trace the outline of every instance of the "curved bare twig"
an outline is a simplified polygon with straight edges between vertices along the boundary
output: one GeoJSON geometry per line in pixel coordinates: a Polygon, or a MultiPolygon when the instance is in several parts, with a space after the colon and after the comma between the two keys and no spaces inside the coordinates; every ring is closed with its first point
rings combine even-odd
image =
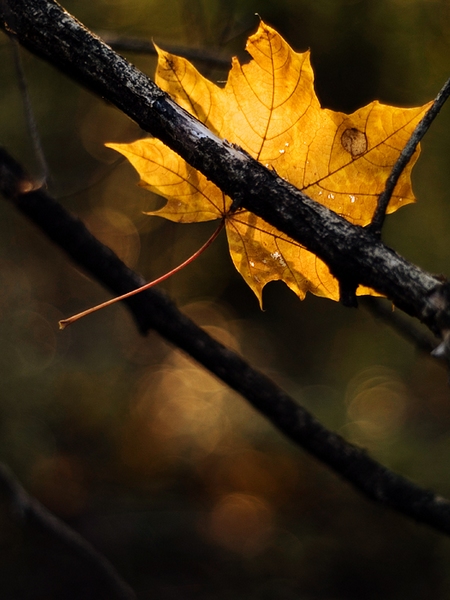
{"type": "Polygon", "coordinates": [[[436,97],[432,105],[418,124],[415,129],[396,162],[386,182],[385,188],[379,198],[371,223],[366,227],[376,235],[380,237],[382,227],[384,223],[387,208],[393,192],[398,181],[403,171],[409,162],[421,141],[446,101],[450,95],[450,77],[439,92],[436,97]]]}
{"type": "MultiPolygon", "coordinates": [[[[229,69],[231,62],[229,58],[223,58],[217,53],[211,52],[204,49],[194,48],[169,44],[164,44],[164,49],[173,54],[183,57],[189,60],[200,62],[210,67],[224,69],[229,69]]],[[[116,51],[121,52],[129,52],[143,54],[158,55],[153,42],[145,39],[133,37],[127,37],[116,35],[110,32],[98,32],[99,36],[116,51]]]]}
{"type": "MultiPolygon", "coordinates": [[[[370,311],[374,317],[382,320],[396,331],[405,339],[414,345],[416,349],[429,355],[435,350],[438,344],[438,340],[428,332],[420,330],[411,320],[394,310],[392,306],[387,306],[383,299],[368,296],[360,298],[360,305],[370,311]]],[[[444,361],[441,361],[442,365],[446,365],[444,361]]],[[[439,356],[434,358],[440,358],[439,356]]]]}
{"type": "MultiPolygon", "coordinates": [[[[136,596],[130,587],[122,580],[108,560],[98,552],[81,536],[52,514],[34,498],[28,495],[6,466],[0,464],[0,504],[2,508],[2,528],[6,521],[13,522],[21,531],[25,539],[33,540],[37,536],[38,543],[42,545],[45,539],[45,548],[50,557],[54,555],[67,555],[68,561],[72,568],[75,580],[89,586],[90,592],[96,594],[96,598],[104,598],[110,600],[135,600],[136,596]]],[[[45,589],[35,589],[37,596],[44,597],[51,593],[52,586],[51,582],[45,589]]],[[[80,591],[79,598],[84,597],[86,592],[80,591]]],[[[43,564],[39,563],[39,568],[43,569],[43,564]]]]}

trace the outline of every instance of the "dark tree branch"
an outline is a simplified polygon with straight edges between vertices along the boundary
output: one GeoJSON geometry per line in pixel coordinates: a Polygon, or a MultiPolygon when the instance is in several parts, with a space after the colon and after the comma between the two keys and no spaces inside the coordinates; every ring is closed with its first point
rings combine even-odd
{"type": "MultiPolygon", "coordinates": [[[[367,497],[450,536],[450,502],[416,485],[373,460],[365,451],[352,445],[335,433],[328,430],[270,379],[250,366],[244,359],[212,338],[191,320],[181,313],[166,295],[152,288],[126,302],[142,334],[152,329],[188,354],[231,388],[238,392],[288,438],[332,469],[367,497]]],[[[0,150],[0,192],[50,239],[69,255],[71,259],[116,295],[143,285],[143,279],[123,264],[113,252],[98,241],[79,220],[71,215],[42,189],[34,190],[30,180],[23,170],[5,151],[0,150]]]]}
{"type": "MultiPolygon", "coordinates": [[[[78,592],[74,589],[67,590],[67,598],[92,598],[108,600],[134,600],[136,596],[129,586],[123,581],[106,558],[98,552],[81,536],[52,514],[34,498],[29,496],[5,466],[0,464],[0,503],[2,522],[2,528],[8,521],[13,523],[22,531],[22,535],[31,547],[34,543],[42,548],[45,539],[45,551],[49,556],[49,563],[56,556],[67,557],[67,561],[73,571],[73,580],[90,587],[78,592]]],[[[53,587],[51,582],[42,589],[36,589],[36,597],[55,597],[51,591],[53,587]]],[[[49,578],[58,578],[54,571],[49,578]]],[[[45,564],[41,561],[38,568],[42,569],[45,564]]],[[[37,580],[42,582],[42,574],[37,580]]],[[[26,560],[30,563],[30,555],[26,560]]]]}
{"type": "Polygon", "coordinates": [[[119,108],[138,123],[141,127],[160,139],[217,185],[239,205],[249,210],[288,235],[324,260],[334,275],[343,282],[356,282],[373,288],[390,299],[401,309],[425,322],[435,334],[442,335],[442,328],[447,329],[450,321],[449,297],[443,284],[434,277],[411,264],[385,245],[372,233],[352,224],[316,202],[252,158],[241,149],[216,137],[202,124],[178,106],[147,77],[121,57],[72,17],[53,0],[3,0],[0,4],[0,26],[17,37],[20,43],[119,108]]]}
{"type": "Polygon", "coordinates": [[[432,105],[418,124],[396,162],[386,182],[385,189],[379,197],[376,209],[371,222],[367,228],[379,237],[384,223],[387,208],[393,192],[398,181],[403,171],[406,167],[424,136],[427,132],[433,121],[450,95],[450,77],[437,95],[432,105]]]}

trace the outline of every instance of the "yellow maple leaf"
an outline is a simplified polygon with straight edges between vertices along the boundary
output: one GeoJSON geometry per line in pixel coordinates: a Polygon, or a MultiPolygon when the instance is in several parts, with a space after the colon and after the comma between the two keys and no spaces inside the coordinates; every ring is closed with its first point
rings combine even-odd
{"type": "MultiPolygon", "coordinates": [[[[215,134],[242,147],[252,156],[316,200],[355,224],[363,226],[370,222],[386,180],[403,147],[429,106],[406,109],[383,105],[376,101],[349,115],[321,108],[313,87],[314,79],[308,52],[296,53],[274,29],[261,22],[258,31],[248,39],[246,49],[254,60],[242,66],[235,57],[225,87],[221,88],[206,79],[186,60],[158,49],[156,83],[180,105],[202,122],[215,134]]],[[[231,200],[212,183],[157,139],[142,139],[130,144],[106,144],[124,155],[140,174],[140,185],[168,199],[165,207],[150,214],[185,223],[224,219],[232,260],[261,303],[263,286],[271,280],[282,280],[302,299],[307,291],[337,300],[339,296],[338,283],[323,262],[296,242],[249,211],[241,210],[230,212],[231,200]]],[[[401,176],[388,207],[387,213],[414,201],[410,178],[411,170],[418,157],[418,150],[401,176]]],[[[357,294],[374,294],[373,290],[359,286],[357,294]]]]}

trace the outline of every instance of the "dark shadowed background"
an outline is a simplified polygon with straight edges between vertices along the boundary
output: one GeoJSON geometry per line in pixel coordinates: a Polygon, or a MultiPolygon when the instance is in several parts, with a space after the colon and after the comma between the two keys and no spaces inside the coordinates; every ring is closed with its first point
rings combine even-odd
{"type": "MultiPolygon", "coordinates": [[[[450,540],[370,503],[317,462],[285,440],[243,400],[154,334],[141,339],[124,307],[114,306],[59,333],[57,321],[109,297],[106,292],[77,269],[10,205],[0,202],[0,460],[8,464],[28,491],[87,538],[109,558],[142,599],[376,600],[445,598],[450,594],[450,540]]],[[[271,283],[264,291],[264,312],[231,263],[223,235],[204,256],[163,285],[183,311],[276,380],[329,427],[368,449],[375,458],[425,487],[450,497],[450,393],[446,371],[429,357],[422,355],[363,309],[346,309],[331,301],[310,296],[302,303],[281,283],[271,283]]],[[[374,99],[398,106],[418,106],[433,98],[450,73],[450,4],[445,0],[244,0],[67,0],[63,5],[93,31],[152,39],[157,43],[197,48],[245,60],[245,39],[258,28],[258,14],[300,52],[311,48],[318,97],[324,107],[349,113],[374,99]]],[[[125,262],[151,280],[181,262],[206,240],[215,225],[176,225],[142,213],[161,205],[161,199],[137,187],[137,173],[103,143],[134,140],[143,134],[127,117],[23,50],[22,57],[32,103],[51,175],[49,189],[63,205],[80,216],[96,236],[115,250],[125,262]]],[[[388,218],[384,240],[410,260],[435,273],[450,274],[450,109],[447,105],[426,137],[412,180],[418,201],[388,218]]],[[[39,178],[40,174],[27,131],[9,40],[0,37],[0,142],[39,178]]],[[[0,589],[12,590],[27,573],[20,539],[0,533],[0,589]]],[[[153,77],[156,61],[152,56],[123,52],[139,68],[153,77]]],[[[212,81],[224,82],[227,71],[195,64],[212,81]]]]}

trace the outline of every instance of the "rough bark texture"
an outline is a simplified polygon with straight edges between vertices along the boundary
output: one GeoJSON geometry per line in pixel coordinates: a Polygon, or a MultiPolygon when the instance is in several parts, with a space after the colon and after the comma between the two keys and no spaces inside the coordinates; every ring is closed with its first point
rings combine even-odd
{"type": "Polygon", "coordinates": [[[17,37],[20,43],[116,106],[133,119],[144,129],[160,139],[227,193],[239,205],[253,212],[297,241],[325,261],[334,275],[343,282],[344,290],[351,290],[358,283],[371,287],[385,295],[403,310],[425,322],[435,333],[442,335],[448,326],[448,309],[447,294],[441,292],[441,283],[431,275],[411,264],[381,242],[367,230],[351,224],[328,209],[317,203],[253,159],[241,149],[216,137],[202,124],[178,106],[146,76],[111,49],[52,0],[4,0],[0,5],[0,23],[4,30],[17,37]]]}
{"type": "MultiPolygon", "coordinates": [[[[155,289],[150,289],[128,300],[127,304],[141,332],[153,329],[170,342],[183,350],[231,388],[238,392],[288,438],[332,469],[366,496],[405,515],[450,535],[450,502],[412,483],[373,460],[365,451],[352,445],[335,433],[328,430],[307,411],[266,376],[253,368],[241,357],[212,338],[191,320],[180,312],[166,295],[155,289]]],[[[72,260],[117,295],[138,287],[144,283],[141,277],[123,264],[113,252],[102,244],[88,231],[80,220],[74,217],[41,189],[33,190],[28,177],[21,168],[5,151],[0,149],[0,191],[15,207],[40,228],[42,232],[69,255],[72,260]]]]}

